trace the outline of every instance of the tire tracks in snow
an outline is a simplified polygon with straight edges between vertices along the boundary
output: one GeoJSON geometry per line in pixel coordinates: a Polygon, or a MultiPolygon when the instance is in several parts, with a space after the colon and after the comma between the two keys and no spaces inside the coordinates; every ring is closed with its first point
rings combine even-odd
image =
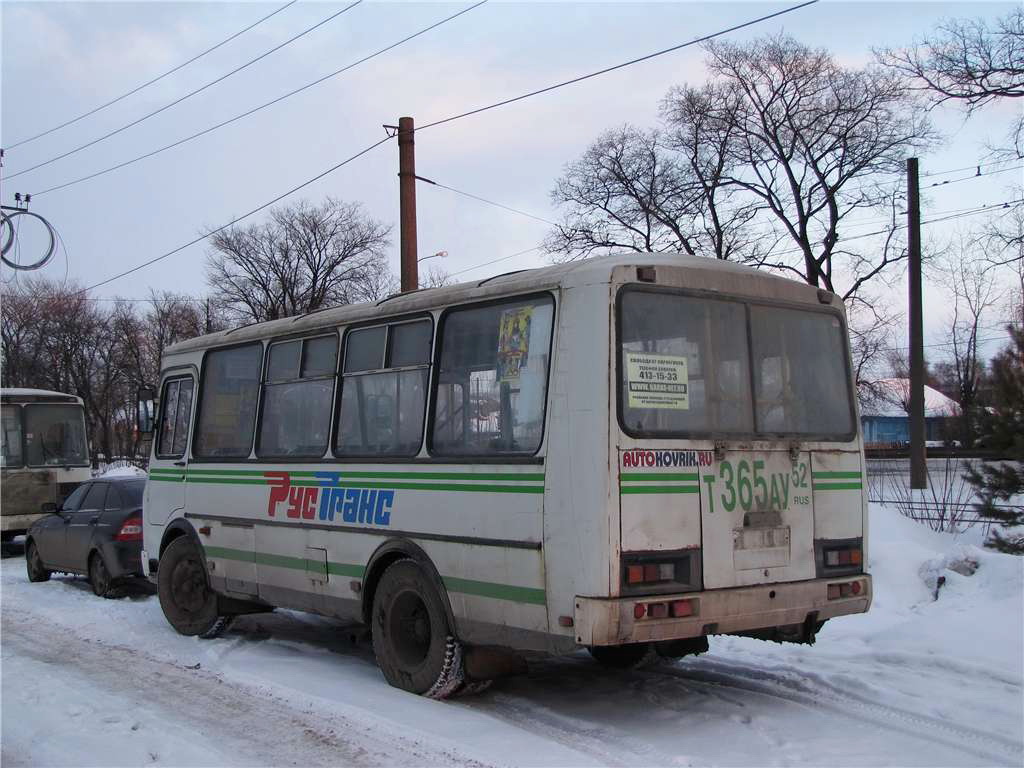
{"type": "Polygon", "coordinates": [[[446,746],[431,744],[381,728],[378,721],[361,722],[332,712],[324,716],[296,706],[266,689],[232,682],[215,673],[149,657],[139,650],[76,637],[60,626],[40,626],[39,617],[5,608],[2,617],[4,651],[61,668],[130,701],[140,701],[171,723],[216,738],[233,764],[274,765],[328,765],[375,766],[383,764],[440,764],[484,768],[487,764],[471,759],[446,746]]]}
{"type": "Polygon", "coordinates": [[[873,701],[866,697],[835,686],[822,676],[790,667],[773,667],[769,669],[705,657],[694,661],[653,669],[647,673],[760,694],[793,703],[831,711],[883,729],[938,743],[996,764],[1019,764],[1024,753],[1024,745],[997,734],[873,701]]]}

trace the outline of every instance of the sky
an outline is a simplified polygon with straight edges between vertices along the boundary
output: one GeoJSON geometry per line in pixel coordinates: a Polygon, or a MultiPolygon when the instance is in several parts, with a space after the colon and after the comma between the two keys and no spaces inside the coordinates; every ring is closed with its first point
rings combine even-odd
{"type": "MultiPolygon", "coordinates": [[[[621,62],[787,7],[782,2],[574,3],[489,2],[414,40],[265,110],[158,156],[62,190],[38,193],[177,140],[329,73],[472,4],[364,2],[223,81],[137,125],[75,154],[17,177],[10,176],[116,129],[247,62],[346,6],[302,0],[165,79],[83,120],[18,147],[10,145],[73,118],[177,65],[285,4],[280,3],[1,3],[0,143],[6,150],[0,196],[9,205],[15,192],[37,192],[31,208],[55,224],[65,247],[39,275],[89,285],[164,253],[276,197],[381,139],[386,125],[407,114],[421,125],[621,62]]],[[[416,160],[419,175],[543,218],[560,218],[548,195],[563,167],[604,130],[625,123],[655,125],[658,102],[673,84],[706,82],[701,51],[692,47],[566,88],[417,133],[416,160]]],[[[419,255],[448,252],[433,262],[460,281],[549,263],[542,251],[511,255],[540,245],[549,225],[421,183],[418,188],[419,255]]],[[[829,50],[844,64],[864,65],[873,47],[906,45],[945,18],[965,14],[994,19],[1014,7],[1005,3],[821,3],[728,36],[733,42],[782,31],[829,50]]],[[[395,272],[398,264],[397,146],[390,141],[309,186],[288,200],[332,197],[361,202],[369,215],[395,227],[389,254],[395,272]]],[[[945,144],[921,158],[922,174],[973,166],[986,158],[985,143],[1002,140],[1019,105],[1002,103],[969,120],[955,107],[932,113],[945,144]]],[[[200,243],[93,292],[98,297],[144,298],[153,289],[205,293],[205,243],[200,243]]],[[[924,191],[923,217],[1021,196],[1021,174],[1016,171],[924,191]]],[[[926,291],[926,344],[943,342],[947,304],[933,285],[926,291]]],[[[894,306],[906,301],[898,270],[887,281],[894,306]]],[[[925,238],[953,237],[958,225],[936,225],[925,238]]],[[[40,232],[23,232],[26,257],[40,232]]]]}

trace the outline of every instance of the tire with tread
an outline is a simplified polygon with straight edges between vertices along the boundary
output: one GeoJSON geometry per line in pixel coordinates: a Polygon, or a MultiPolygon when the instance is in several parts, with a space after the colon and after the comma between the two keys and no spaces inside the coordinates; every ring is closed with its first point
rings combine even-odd
{"type": "Polygon", "coordinates": [[[113,581],[100,552],[93,552],[90,556],[88,563],[88,577],[90,585],[95,595],[101,597],[114,597],[113,581]]]}
{"type": "Polygon", "coordinates": [[[37,546],[35,542],[31,540],[27,544],[25,552],[27,573],[29,581],[34,583],[43,582],[49,580],[53,571],[46,569],[39,555],[37,546]]]}
{"type": "Polygon", "coordinates": [[[595,646],[588,648],[590,654],[600,665],[616,669],[640,669],[658,663],[661,659],[652,643],[637,643],[618,646],[595,646]]]}
{"type": "Polygon", "coordinates": [[[443,699],[453,695],[463,683],[462,645],[455,636],[440,595],[420,566],[410,559],[401,559],[388,566],[376,587],[371,612],[372,644],[377,662],[389,685],[430,698],[443,699]]]}
{"type": "Polygon", "coordinates": [[[158,580],[158,596],[162,610],[169,623],[181,634],[189,636],[206,636],[213,631],[222,617],[218,610],[217,595],[210,587],[206,573],[204,560],[197,544],[187,536],[180,536],[171,542],[161,555],[157,572],[158,580]]]}

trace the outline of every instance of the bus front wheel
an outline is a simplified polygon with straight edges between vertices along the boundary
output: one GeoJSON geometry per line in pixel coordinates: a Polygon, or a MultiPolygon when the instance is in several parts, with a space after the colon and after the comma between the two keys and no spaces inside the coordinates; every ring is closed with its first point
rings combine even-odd
{"type": "Polygon", "coordinates": [[[217,597],[209,585],[202,556],[196,543],[186,536],[180,536],[169,544],[161,555],[158,570],[158,594],[161,607],[168,622],[181,634],[191,636],[207,636],[217,626],[220,619],[217,597]]]}
{"type": "Polygon", "coordinates": [[[375,589],[371,618],[372,643],[377,662],[389,684],[400,689],[438,699],[446,698],[456,692],[464,681],[462,662],[462,646],[454,635],[441,599],[433,585],[418,565],[410,559],[402,559],[388,566],[375,589]]]}

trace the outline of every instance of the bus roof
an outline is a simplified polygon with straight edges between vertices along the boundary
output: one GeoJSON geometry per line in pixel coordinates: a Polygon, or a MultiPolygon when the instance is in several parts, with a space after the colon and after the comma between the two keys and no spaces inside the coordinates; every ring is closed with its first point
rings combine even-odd
{"type": "Polygon", "coordinates": [[[393,295],[379,301],[329,307],[302,315],[243,326],[186,340],[167,347],[163,353],[173,354],[285,335],[296,334],[383,317],[415,313],[446,306],[502,296],[578,285],[609,282],[615,268],[630,266],[666,266],[687,268],[699,272],[733,276],[742,280],[757,279],[760,285],[771,284],[777,289],[773,293],[780,293],[794,300],[815,301],[815,287],[732,262],[677,253],[649,253],[625,252],[572,261],[547,267],[515,271],[469,282],[393,295]]]}
{"type": "Polygon", "coordinates": [[[74,395],[52,391],[32,388],[1,388],[0,393],[0,400],[7,402],[44,402],[73,403],[82,404],[81,398],[74,395]]]}

